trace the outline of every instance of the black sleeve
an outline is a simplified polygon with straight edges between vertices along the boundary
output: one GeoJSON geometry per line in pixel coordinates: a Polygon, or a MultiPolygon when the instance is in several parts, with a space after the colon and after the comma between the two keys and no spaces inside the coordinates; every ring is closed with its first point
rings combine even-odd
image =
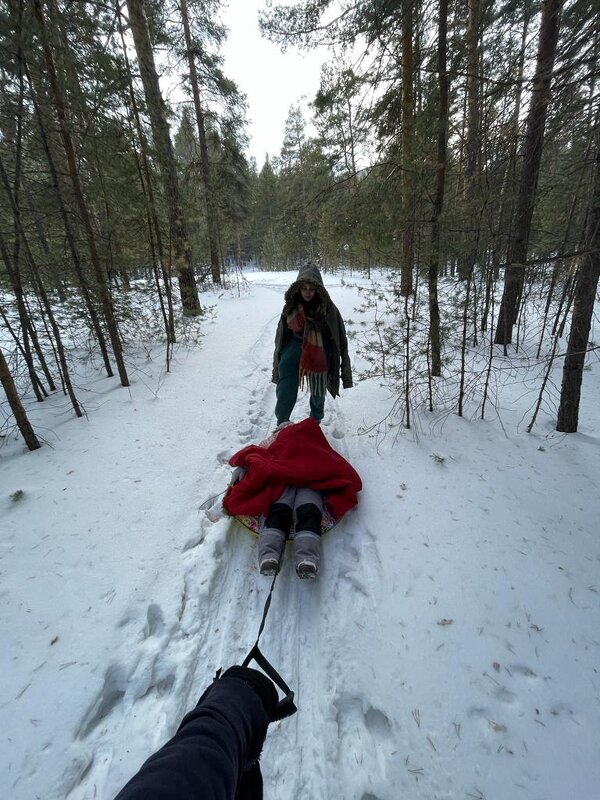
{"type": "Polygon", "coordinates": [[[242,680],[235,678],[223,678],[212,684],[202,697],[197,707],[186,716],[175,736],[145,762],[139,771],[120,792],[114,800],[233,800],[247,772],[254,771],[260,780],[258,761],[268,726],[268,718],[261,700],[254,689],[242,680]]]}
{"type": "Polygon", "coordinates": [[[341,369],[342,384],[344,388],[350,388],[353,386],[353,382],[351,364],[348,351],[348,343],[347,336],[343,319],[336,307],[340,341],[340,347],[341,369]]]}
{"type": "Polygon", "coordinates": [[[283,321],[283,316],[281,316],[276,331],[272,370],[272,383],[278,383],[279,379],[279,358],[283,345],[284,332],[285,332],[283,321]]]}

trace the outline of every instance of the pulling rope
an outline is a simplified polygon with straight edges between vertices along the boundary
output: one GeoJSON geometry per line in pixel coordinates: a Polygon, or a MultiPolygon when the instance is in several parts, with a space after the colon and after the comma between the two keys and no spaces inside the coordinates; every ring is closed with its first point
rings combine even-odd
{"type": "Polygon", "coordinates": [[[279,720],[292,715],[298,710],[294,702],[294,693],[288,686],[278,672],[266,658],[259,648],[258,645],[260,637],[264,629],[268,612],[270,608],[275,582],[278,574],[275,574],[271,586],[267,599],[266,599],[256,641],[248,654],[242,663],[242,667],[247,667],[252,660],[256,662],[270,679],[281,689],[284,694],[283,699],[278,702],[274,716],[274,720],[279,720]]]}
{"type": "Polygon", "coordinates": [[[226,493],[228,488],[219,493],[213,496],[208,498],[199,505],[198,508],[199,511],[205,511],[211,508],[217,499],[226,493]]]}
{"type": "MultiPolygon", "coordinates": [[[[273,718],[273,722],[292,715],[298,711],[294,701],[294,693],[273,666],[266,658],[258,646],[260,638],[264,629],[268,612],[270,608],[277,574],[273,578],[272,584],[264,606],[263,613],[256,640],[241,666],[246,668],[251,661],[256,662],[267,676],[280,688],[284,695],[283,699],[278,702],[273,718]]],[[[213,504],[216,499],[227,492],[229,487],[224,491],[207,499],[199,506],[199,510],[208,510],[213,504]]],[[[220,675],[221,670],[217,670],[216,678],[220,675]]]]}

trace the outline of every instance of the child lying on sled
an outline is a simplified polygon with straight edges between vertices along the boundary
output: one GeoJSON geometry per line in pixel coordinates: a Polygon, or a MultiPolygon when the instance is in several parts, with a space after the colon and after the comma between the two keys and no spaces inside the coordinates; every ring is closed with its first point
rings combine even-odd
{"type": "Polygon", "coordinates": [[[294,525],[294,561],[297,574],[302,578],[315,578],[320,567],[322,520],[324,512],[335,523],[357,503],[357,493],[362,487],[361,480],[352,466],[330,446],[316,420],[309,418],[299,423],[289,425],[277,431],[275,435],[262,445],[249,445],[230,458],[230,464],[236,468],[231,486],[224,500],[224,508],[232,516],[264,516],[264,523],[259,534],[258,557],[261,574],[274,576],[279,570],[286,542],[294,525]]]}

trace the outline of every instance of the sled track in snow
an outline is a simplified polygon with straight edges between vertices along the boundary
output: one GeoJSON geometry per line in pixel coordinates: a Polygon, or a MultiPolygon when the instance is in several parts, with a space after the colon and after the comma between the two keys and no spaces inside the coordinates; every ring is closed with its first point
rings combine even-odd
{"type": "MultiPolygon", "coordinates": [[[[63,775],[50,792],[51,798],[75,800],[112,797],[149,752],[141,752],[139,762],[132,764],[122,757],[136,741],[147,741],[147,730],[141,721],[151,718],[157,720],[153,743],[156,748],[174,733],[183,714],[192,707],[219,667],[241,661],[256,637],[255,621],[260,618],[264,599],[257,587],[253,540],[248,535],[240,535],[237,524],[225,517],[212,522],[214,509],[220,507],[220,496],[208,513],[202,513],[198,521],[199,532],[183,545],[181,555],[183,567],[180,585],[173,585],[173,594],[180,598],[176,614],[167,615],[157,604],[149,603],[144,620],[140,619],[138,608],[133,607],[120,623],[123,638],[132,644],[126,657],[111,660],[105,668],[101,689],[93,696],[76,730],[63,775]]],[[[270,424],[273,389],[270,380],[269,355],[272,341],[272,319],[262,327],[258,336],[246,350],[241,385],[249,393],[247,416],[241,422],[238,432],[239,446],[264,437],[270,424]]],[[[217,469],[236,448],[233,441],[230,452],[217,455],[217,469]]],[[[214,486],[214,494],[219,493],[223,486],[214,486]]]]}
{"type": "MultiPolygon", "coordinates": [[[[362,633],[357,624],[352,631],[340,623],[348,611],[342,604],[348,590],[355,595],[353,606],[363,609],[374,631],[378,630],[377,610],[371,598],[379,570],[379,558],[374,539],[357,508],[323,538],[323,568],[317,581],[299,581],[294,573],[288,545],[274,591],[273,600],[260,647],[295,692],[300,713],[271,727],[264,748],[263,771],[269,797],[285,800],[307,797],[316,800],[346,800],[344,787],[360,766],[366,784],[355,800],[392,800],[385,779],[385,768],[378,753],[379,745],[390,737],[392,727],[387,717],[355,689],[354,677],[361,664],[350,661],[338,662],[337,654],[344,651],[346,640],[362,633]]],[[[218,560],[207,593],[208,606],[199,636],[202,643],[197,652],[198,671],[189,700],[190,706],[206,684],[206,664],[216,667],[240,662],[254,642],[271,581],[259,575],[256,563],[255,540],[235,522],[225,519],[214,523],[202,522],[221,540],[214,555],[218,560]]],[[[324,420],[324,430],[339,451],[348,457],[343,418],[332,402],[324,420]]],[[[270,419],[267,392],[253,404],[255,419],[270,419]]],[[[264,437],[264,429],[248,431],[245,427],[240,433],[255,441],[264,437]]]]}
{"type": "MultiPolygon", "coordinates": [[[[287,548],[260,647],[295,692],[300,713],[270,727],[265,746],[262,771],[270,800],[332,800],[392,800],[379,747],[391,733],[389,718],[356,689],[355,675],[361,667],[356,661],[362,645],[347,646],[363,636],[363,623],[349,618],[344,599],[352,592],[352,607],[375,632],[378,627],[377,608],[372,600],[379,570],[378,547],[358,507],[323,538],[323,565],[318,581],[299,581],[295,575],[287,548]],[[359,769],[365,788],[346,796],[345,787],[356,784],[359,769]]],[[[234,521],[218,514],[221,498],[201,514],[199,534],[184,545],[181,555],[184,567],[177,618],[165,623],[161,609],[150,604],[143,632],[139,630],[139,620],[123,620],[123,626],[132,625],[131,640],[137,642],[127,663],[112,663],[106,671],[103,688],[93,700],[77,731],[72,762],[56,795],[74,800],[112,796],[132,772],[131,762],[121,772],[118,762],[137,732],[136,719],[156,718],[155,748],[174,732],[183,714],[192,707],[218,668],[241,662],[255,640],[271,581],[259,575],[256,563],[256,541],[234,521]],[[212,564],[208,573],[201,565],[212,564]]],[[[273,427],[274,386],[269,382],[273,320],[268,321],[247,350],[241,390],[249,392],[246,415],[237,430],[239,446],[263,439],[273,427]]],[[[328,400],[323,427],[327,436],[343,455],[348,458],[344,420],[336,403],[328,400]]],[[[217,454],[217,462],[224,463],[237,446],[233,442],[230,451],[217,454]]],[[[298,404],[308,402],[302,395],[298,404]]]]}
{"type": "MultiPolygon", "coordinates": [[[[264,748],[263,771],[269,797],[284,800],[309,797],[313,800],[391,800],[390,787],[386,784],[385,767],[378,750],[391,737],[391,724],[386,715],[356,689],[354,678],[361,665],[350,660],[338,661],[337,654],[344,652],[346,640],[362,636],[358,622],[339,625],[348,612],[343,603],[348,590],[355,596],[353,607],[363,610],[374,633],[378,627],[377,610],[372,600],[380,565],[375,539],[364,520],[359,506],[323,538],[323,566],[318,581],[299,581],[294,573],[288,544],[274,592],[273,599],[260,647],[295,692],[300,713],[271,727],[264,748]],[[345,798],[345,786],[355,781],[358,767],[364,776],[365,788],[358,795],[345,798]]],[[[236,523],[225,518],[211,524],[207,519],[202,525],[212,528],[218,543],[214,557],[218,560],[206,595],[208,606],[198,637],[203,643],[196,654],[198,667],[188,705],[192,704],[206,684],[206,665],[225,667],[242,660],[255,639],[271,581],[260,576],[256,565],[255,540],[236,523]]],[[[260,440],[266,434],[259,421],[271,417],[268,392],[260,397],[252,395],[250,427],[239,432],[250,441],[260,440]]],[[[335,404],[330,402],[324,422],[325,433],[344,456],[348,458],[343,417],[335,404]]]]}
{"type": "MultiPolygon", "coordinates": [[[[378,752],[380,745],[391,737],[391,724],[385,714],[357,690],[354,678],[361,665],[349,659],[339,663],[338,654],[346,649],[346,640],[361,636],[360,622],[339,625],[348,612],[343,603],[349,590],[354,596],[353,607],[363,612],[374,632],[378,627],[377,610],[372,600],[380,565],[374,537],[366,525],[358,507],[323,538],[323,566],[316,582],[299,582],[294,573],[288,544],[260,647],[295,691],[299,714],[272,727],[266,741],[263,770],[270,797],[285,800],[308,797],[318,800],[345,799],[345,788],[360,766],[366,784],[355,800],[383,800],[391,796],[385,780],[385,767],[378,752]]],[[[210,602],[236,611],[226,634],[229,645],[224,642],[220,652],[224,666],[241,659],[255,638],[270,581],[260,576],[256,566],[255,541],[240,528],[230,527],[227,534],[227,557],[233,565],[223,591],[210,602]]],[[[348,457],[344,421],[335,403],[329,403],[323,429],[339,451],[348,457]]],[[[219,620],[226,612],[213,607],[210,612],[219,620]]],[[[259,410],[268,416],[270,411],[262,403],[259,410]]],[[[253,440],[261,438],[263,430],[253,440]]]]}

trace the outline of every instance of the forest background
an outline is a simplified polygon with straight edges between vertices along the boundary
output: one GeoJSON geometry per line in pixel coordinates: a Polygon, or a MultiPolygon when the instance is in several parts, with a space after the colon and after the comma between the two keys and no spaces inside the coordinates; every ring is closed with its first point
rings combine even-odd
{"type": "Polygon", "coordinates": [[[530,427],[544,401],[555,407],[558,431],[576,431],[586,354],[598,352],[590,337],[600,266],[598,235],[600,213],[598,68],[600,12],[592,0],[425,2],[406,0],[349,3],[311,0],[283,6],[268,4],[260,16],[262,34],[283,47],[328,47],[319,90],[311,105],[313,136],[299,107],[291,106],[280,152],[259,165],[245,156],[245,99],[223,71],[222,46],[225,36],[218,0],[132,0],[104,3],[61,0],[4,0],[0,5],[0,184],[1,378],[6,393],[1,434],[19,429],[31,450],[40,446],[21,399],[33,392],[38,401],[62,388],[78,417],[84,412],[71,377],[74,360],[98,358],[106,373],[128,386],[127,351],[143,338],[165,339],[167,370],[174,341],[200,334],[204,314],[197,287],[234,285],[244,264],[267,270],[293,269],[309,258],[325,269],[383,270],[388,278],[362,293],[366,323],[361,345],[371,367],[362,376],[387,382],[396,398],[391,413],[410,427],[414,408],[452,408],[463,415],[465,400],[477,396],[483,416],[494,374],[512,359],[533,368],[540,392],[530,427]],[[179,88],[187,100],[169,108],[165,100],[165,83],[179,88]],[[565,362],[560,392],[550,375],[557,358],[565,362]],[[154,310],[142,311],[141,291],[154,310]]]}

